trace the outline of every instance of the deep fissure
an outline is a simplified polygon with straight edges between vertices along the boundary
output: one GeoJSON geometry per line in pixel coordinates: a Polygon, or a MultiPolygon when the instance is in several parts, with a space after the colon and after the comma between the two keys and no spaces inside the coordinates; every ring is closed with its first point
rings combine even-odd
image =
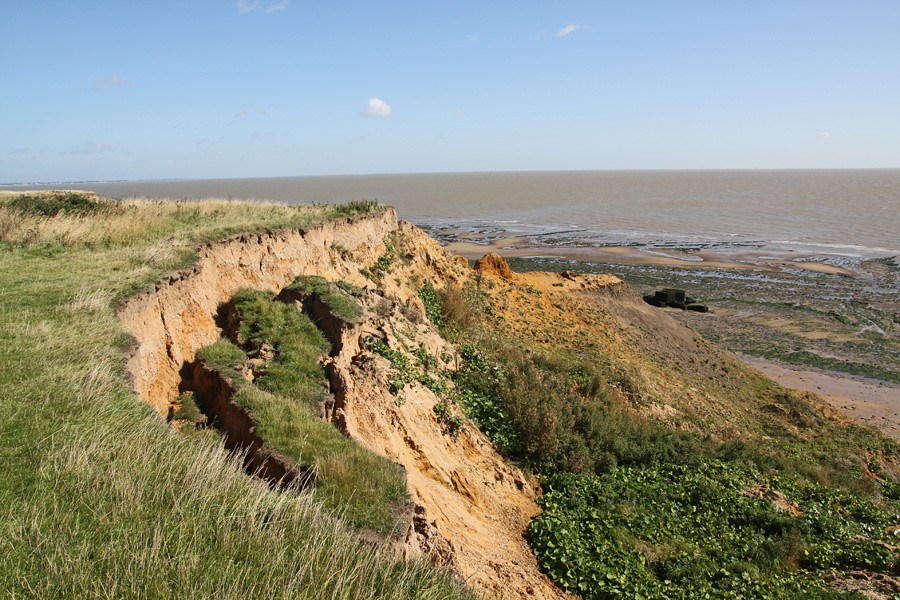
{"type": "MultiPolygon", "coordinates": [[[[237,389],[227,376],[207,366],[202,359],[183,363],[180,369],[179,394],[189,394],[207,421],[193,426],[214,428],[222,435],[226,449],[242,456],[246,474],[263,479],[273,487],[284,489],[293,488],[305,489],[315,484],[316,475],[313,466],[300,464],[268,447],[263,439],[256,431],[256,424],[251,414],[234,400],[237,389]]],[[[319,293],[301,294],[284,288],[274,299],[294,306],[306,315],[331,345],[330,358],[340,353],[344,343],[342,334],[353,326],[334,314],[319,293]]],[[[333,362],[326,360],[323,365],[323,372],[326,378],[326,403],[319,415],[346,435],[346,431],[340,422],[334,421],[335,409],[343,405],[346,389],[333,362]]],[[[219,305],[213,317],[222,337],[240,346],[234,302],[230,300],[219,305]]],[[[257,376],[252,368],[247,373],[250,382],[257,376]]],[[[173,419],[174,407],[170,407],[169,420],[173,419]]]]}

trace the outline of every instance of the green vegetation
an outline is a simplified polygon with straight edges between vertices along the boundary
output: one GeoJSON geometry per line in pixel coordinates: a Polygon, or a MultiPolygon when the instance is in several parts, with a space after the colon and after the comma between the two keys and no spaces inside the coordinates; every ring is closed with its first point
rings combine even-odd
{"type": "Polygon", "coordinates": [[[286,290],[294,292],[303,297],[317,294],[334,315],[345,321],[354,321],[362,315],[362,309],[354,297],[362,294],[362,289],[343,281],[331,282],[320,276],[300,276],[286,290]]]}
{"type": "Polygon", "coordinates": [[[444,327],[445,321],[443,312],[444,308],[443,297],[430,283],[419,290],[419,297],[422,301],[425,308],[426,316],[431,323],[437,327],[444,327]]]}
{"type": "Polygon", "coordinates": [[[252,290],[238,290],[232,299],[234,309],[232,326],[238,326],[237,338],[253,357],[259,357],[262,350],[267,347],[274,351],[274,358],[265,362],[255,382],[259,386],[273,393],[307,403],[311,405],[320,400],[324,375],[319,360],[331,346],[307,316],[291,305],[273,300],[269,293],[252,290]]]}
{"type": "Polygon", "coordinates": [[[291,305],[274,300],[269,293],[252,290],[239,290],[232,300],[238,336],[251,356],[259,356],[261,348],[270,347],[274,355],[257,368],[260,374],[252,385],[241,376],[241,369],[247,358],[243,350],[227,340],[221,340],[197,354],[206,364],[228,376],[238,389],[233,399],[253,416],[257,433],[269,447],[294,460],[297,464],[313,467],[316,477],[317,497],[328,507],[340,513],[343,519],[354,525],[387,534],[398,533],[397,528],[407,526],[401,519],[409,500],[402,469],[389,460],[364,449],[314,413],[314,406],[325,398],[324,373],[319,361],[330,345],[307,316],[291,305]]]}
{"type": "Polygon", "coordinates": [[[879,379],[895,383],[900,383],[900,371],[889,369],[873,364],[855,362],[822,356],[813,352],[802,350],[787,351],[772,347],[762,348],[752,354],[759,356],[797,365],[808,366],[830,371],[840,372],[858,376],[879,379]]]}
{"type": "Polygon", "coordinates": [[[390,268],[396,259],[396,251],[394,247],[390,242],[386,242],[386,250],[384,254],[377,259],[371,270],[366,268],[361,269],[359,273],[372,280],[378,282],[382,281],[385,274],[390,268]]]}
{"type": "Polygon", "coordinates": [[[13,197],[8,204],[9,208],[23,213],[48,217],[52,217],[64,213],[71,215],[84,215],[98,212],[104,209],[109,210],[116,206],[111,203],[103,203],[95,198],[80,192],[53,191],[48,193],[38,194],[26,194],[13,197]]]}
{"type": "Polygon", "coordinates": [[[172,420],[179,420],[188,422],[194,424],[205,422],[206,418],[202,413],[197,405],[193,395],[189,393],[184,393],[179,396],[180,407],[172,413],[172,420]]]}
{"type": "Polygon", "coordinates": [[[577,357],[542,353],[491,335],[461,348],[464,364],[455,376],[460,403],[483,432],[509,457],[539,471],[564,470],[577,473],[604,472],[618,465],[651,465],[665,463],[696,452],[697,441],[693,435],[675,432],[661,424],[638,417],[629,409],[623,396],[611,394],[608,380],[594,365],[577,357]]]}
{"type": "Polygon", "coordinates": [[[891,550],[888,526],[896,523],[898,506],[883,507],[861,498],[819,486],[764,475],[744,466],[711,461],[692,466],[670,465],[646,469],[619,468],[601,477],[562,475],[544,480],[547,490],[540,500],[545,511],[530,524],[528,537],[544,568],[558,583],[587,599],[614,597],[690,598],[707,597],[778,598],[836,596],[821,590],[814,571],[843,567],[890,571],[900,566],[896,550],[891,550]]]}
{"type": "MultiPolygon", "coordinates": [[[[456,401],[503,454],[538,474],[546,492],[539,500],[544,510],[530,525],[528,537],[543,569],[562,587],[585,598],[687,598],[710,597],[756,598],[837,597],[842,595],[824,589],[823,575],[832,570],[862,569],[895,574],[900,567],[893,528],[900,524],[900,503],[896,499],[897,483],[879,467],[881,459],[896,461],[898,446],[868,428],[830,425],[813,406],[763,379],[750,398],[763,412],[763,441],[721,440],[690,430],[679,430],[639,415],[634,409],[646,401],[642,378],[614,360],[575,349],[547,351],[518,339],[504,339],[496,330],[479,326],[453,327],[445,318],[444,331],[458,338],[463,365],[454,375],[456,401]],[[860,453],[874,457],[867,469],[880,473],[881,485],[863,472],[860,453]]],[[[433,314],[446,316],[442,292],[421,294],[433,314]]],[[[469,311],[489,323],[491,314],[470,301],[469,311]]]]}
{"type": "Polygon", "coordinates": [[[324,219],[347,214],[348,209],[224,202],[122,202],[99,218],[61,211],[54,216],[27,214],[8,205],[16,196],[0,194],[0,495],[0,590],[15,598],[219,598],[452,599],[473,597],[448,575],[422,563],[396,560],[363,543],[329,511],[322,511],[318,494],[280,493],[243,474],[240,461],[228,454],[214,436],[187,436],[174,431],[131,392],[124,379],[122,351],[128,342],[115,316],[114,302],[154,281],[167,270],[189,263],[196,244],[228,234],[282,227],[308,227],[324,219]]]}
{"type": "Polygon", "coordinates": [[[441,425],[445,433],[455,438],[457,438],[465,423],[465,418],[461,416],[453,414],[452,405],[444,399],[434,405],[433,412],[441,425]]]}
{"type": "Polygon", "coordinates": [[[490,314],[490,308],[485,302],[479,289],[471,285],[461,289],[454,287],[448,287],[444,289],[436,289],[430,283],[420,288],[418,294],[425,308],[426,316],[431,323],[440,329],[443,335],[451,341],[461,341],[462,337],[476,326],[482,316],[490,314]]]}
{"type": "Polygon", "coordinates": [[[438,366],[437,359],[431,356],[423,349],[417,349],[411,353],[416,362],[412,362],[407,354],[400,350],[392,349],[384,340],[369,335],[364,341],[367,350],[390,361],[392,368],[392,377],[389,383],[391,393],[398,394],[410,383],[418,382],[432,390],[435,394],[442,395],[447,393],[449,388],[445,377],[437,370],[438,366]]]}

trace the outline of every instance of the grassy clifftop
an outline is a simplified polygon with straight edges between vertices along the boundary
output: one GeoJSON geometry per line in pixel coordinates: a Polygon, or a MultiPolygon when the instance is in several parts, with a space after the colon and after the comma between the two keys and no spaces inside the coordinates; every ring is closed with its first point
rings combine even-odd
{"type": "Polygon", "coordinates": [[[217,200],[198,202],[116,202],[81,193],[42,193],[25,199],[12,193],[0,196],[0,487],[0,589],[17,597],[199,597],[457,598],[461,588],[448,575],[423,564],[388,559],[362,543],[309,495],[273,492],[265,483],[245,477],[237,460],[229,457],[215,438],[187,438],[172,430],[127,389],[122,366],[122,348],[128,341],[115,317],[114,304],[155,281],[163,272],[190,264],[196,244],[240,232],[289,227],[308,227],[331,218],[380,210],[369,202],[339,207],[235,203],[217,200]]]}

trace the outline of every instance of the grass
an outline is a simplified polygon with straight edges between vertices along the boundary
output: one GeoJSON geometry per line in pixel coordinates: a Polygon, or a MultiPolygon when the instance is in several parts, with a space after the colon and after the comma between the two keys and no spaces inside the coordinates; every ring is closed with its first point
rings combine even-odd
{"type": "Polygon", "coordinates": [[[330,347],[329,343],[307,316],[289,304],[274,301],[269,293],[251,290],[239,290],[231,300],[235,308],[234,316],[239,326],[237,338],[252,355],[257,355],[263,345],[268,343],[274,350],[276,358],[266,363],[257,383],[267,391],[311,404],[317,400],[316,392],[321,392],[324,375],[319,359],[330,347]]]}
{"type": "Polygon", "coordinates": [[[240,460],[229,456],[215,437],[179,435],[136,398],[124,381],[122,348],[128,341],[116,319],[113,302],[144,286],[168,269],[190,262],[195,244],[226,234],[290,226],[308,226],[344,212],[324,207],[291,207],[210,201],[197,203],[123,202],[120,212],[100,218],[62,213],[49,217],[26,214],[8,204],[12,194],[0,199],[0,488],[0,589],[12,597],[359,598],[443,598],[472,597],[448,575],[420,563],[394,560],[359,542],[342,522],[323,510],[316,494],[278,493],[242,473],[240,460]]]}
{"type": "Polygon", "coordinates": [[[362,290],[346,282],[330,282],[321,276],[300,276],[286,289],[304,297],[316,294],[328,307],[331,313],[343,320],[348,322],[357,320],[362,314],[362,310],[358,302],[354,299],[353,294],[361,294],[362,290]]]}
{"type": "Polygon", "coordinates": [[[900,371],[889,369],[873,364],[848,361],[829,357],[825,357],[810,351],[800,350],[786,351],[782,349],[767,347],[760,347],[753,355],[776,360],[791,364],[812,367],[828,371],[844,373],[862,377],[878,379],[895,383],[900,383],[900,371]]]}

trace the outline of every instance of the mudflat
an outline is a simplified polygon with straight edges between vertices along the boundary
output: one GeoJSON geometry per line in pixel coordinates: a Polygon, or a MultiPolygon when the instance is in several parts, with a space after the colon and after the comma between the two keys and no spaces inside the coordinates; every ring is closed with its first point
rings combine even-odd
{"type": "Polygon", "coordinates": [[[818,255],[809,253],[801,254],[776,254],[758,251],[709,249],[688,251],[676,249],[667,250],[636,246],[612,246],[580,247],[540,245],[529,242],[527,237],[518,236],[493,239],[484,243],[462,239],[448,243],[447,250],[474,260],[490,251],[505,257],[553,257],[566,260],[604,262],[613,264],[716,269],[746,269],[768,271],[782,271],[786,269],[798,269],[819,273],[852,277],[859,273],[847,267],[823,262],[818,255]]]}

